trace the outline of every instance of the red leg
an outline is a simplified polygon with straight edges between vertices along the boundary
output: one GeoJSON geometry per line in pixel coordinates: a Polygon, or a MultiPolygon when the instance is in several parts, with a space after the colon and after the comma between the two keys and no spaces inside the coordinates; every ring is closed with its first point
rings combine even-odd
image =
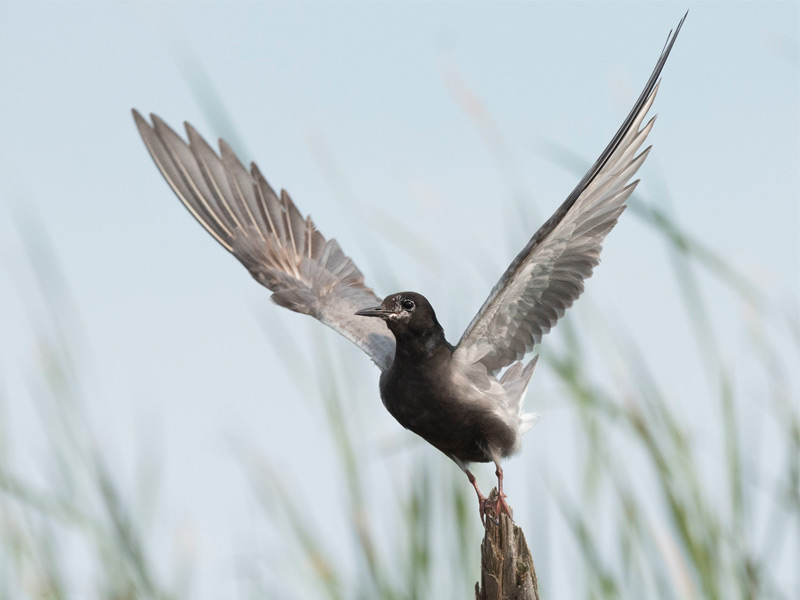
{"type": "Polygon", "coordinates": [[[479,511],[482,524],[485,526],[485,509],[487,500],[482,494],[477,485],[476,479],[472,473],[467,469],[464,470],[470,482],[474,488],[478,496],[479,502],[479,511]]]}
{"type": "Polygon", "coordinates": [[[503,512],[513,519],[512,512],[509,506],[505,500],[506,496],[503,491],[503,471],[498,461],[496,464],[496,475],[498,479],[498,499],[495,507],[495,511],[498,517],[503,512]]]}

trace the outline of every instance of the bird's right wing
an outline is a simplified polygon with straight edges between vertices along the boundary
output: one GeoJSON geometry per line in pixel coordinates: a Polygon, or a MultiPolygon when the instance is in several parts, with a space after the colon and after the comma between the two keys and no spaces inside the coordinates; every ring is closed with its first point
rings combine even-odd
{"type": "Polygon", "coordinates": [[[315,317],[362,348],[382,370],[388,368],[394,357],[395,340],[382,320],[358,317],[354,314],[357,310],[380,304],[380,299],[364,283],[363,275],[334,239],[326,240],[316,228],[310,218],[303,218],[286,191],[276,194],[253,162],[249,173],[225,142],[220,140],[220,155],[187,123],[188,144],[157,116],[151,114],[152,126],[135,109],[133,115],[140,134],[156,165],[182,203],[209,233],[244,265],[255,279],[273,292],[272,299],[281,306],[315,317]]]}
{"type": "Polygon", "coordinates": [[[481,365],[490,373],[495,373],[519,359],[533,348],[583,292],[583,281],[590,276],[598,263],[603,241],[625,208],[625,202],[639,181],[628,183],[648,156],[649,148],[636,155],[653,126],[654,118],[642,127],[642,123],[656,95],[660,73],[667,59],[683,23],[683,18],[667,43],[645,87],[633,108],[612,140],[578,185],[547,222],[540,228],[507,269],[463,335],[453,357],[468,365],[481,365]]]}

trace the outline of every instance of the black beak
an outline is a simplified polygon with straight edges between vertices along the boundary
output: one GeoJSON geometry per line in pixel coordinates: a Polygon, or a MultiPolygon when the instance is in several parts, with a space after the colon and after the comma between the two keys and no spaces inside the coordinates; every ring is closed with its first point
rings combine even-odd
{"type": "Polygon", "coordinates": [[[384,309],[380,306],[375,307],[367,308],[355,312],[355,315],[360,316],[384,318],[393,313],[392,311],[384,309]]]}

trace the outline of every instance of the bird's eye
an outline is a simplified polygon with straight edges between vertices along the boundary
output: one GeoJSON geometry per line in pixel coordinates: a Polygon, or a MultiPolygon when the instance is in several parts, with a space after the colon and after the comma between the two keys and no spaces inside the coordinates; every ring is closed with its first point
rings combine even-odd
{"type": "Polygon", "coordinates": [[[415,304],[412,300],[408,299],[404,299],[401,303],[402,308],[407,311],[411,311],[415,308],[415,304]]]}

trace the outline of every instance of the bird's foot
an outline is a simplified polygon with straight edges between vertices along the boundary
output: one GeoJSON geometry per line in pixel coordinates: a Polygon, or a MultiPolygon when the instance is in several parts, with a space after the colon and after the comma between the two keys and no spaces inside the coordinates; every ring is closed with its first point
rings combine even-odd
{"type": "Polygon", "coordinates": [[[497,525],[499,525],[499,519],[501,514],[507,514],[513,521],[513,511],[505,499],[506,495],[493,489],[490,493],[488,498],[482,498],[480,501],[480,510],[482,523],[486,527],[486,519],[492,520],[497,525]]]}

